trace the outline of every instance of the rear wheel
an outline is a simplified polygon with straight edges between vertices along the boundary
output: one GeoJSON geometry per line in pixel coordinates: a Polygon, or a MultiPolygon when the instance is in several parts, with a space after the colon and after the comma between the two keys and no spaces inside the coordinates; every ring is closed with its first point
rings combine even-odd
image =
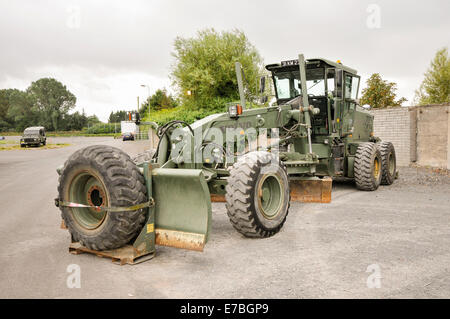
{"type": "MultiPolygon", "coordinates": [[[[146,189],[143,176],[127,154],[116,148],[105,146],[91,146],[75,152],[66,162],[60,176],[58,190],[60,199],[67,201],[93,206],[105,206],[126,207],[142,203],[147,200],[146,189]]],[[[104,212],[91,208],[77,208],[61,207],[62,217],[74,240],[91,249],[102,250],[119,248],[131,241],[139,232],[145,221],[145,214],[143,209],[130,212],[104,212]]]]}
{"type": "Polygon", "coordinates": [[[395,148],[391,142],[381,142],[377,145],[381,155],[382,165],[382,174],[381,185],[390,185],[394,182],[396,174],[396,159],[395,148]]]}
{"type": "Polygon", "coordinates": [[[381,182],[382,174],[382,161],[380,152],[375,144],[370,142],[366,142],[359,145],[356,153],[354,164],[354,173],[356,185],[358,189],[367,191],[371,191],[376,190],[379,186],[381,182]]]}
{"type": "Polygon", "coordinates": [[[290,203],[289,184],[288,176],[285,167],[280,162],[276,160],[273,154],[266,152],[251,152],[241,157],[233,166],[230,170],[230,176],[226,188],[226,201],[227,213],[234,228],[246,237],[269,237],[280,231],[287,217],[290,203]]]}

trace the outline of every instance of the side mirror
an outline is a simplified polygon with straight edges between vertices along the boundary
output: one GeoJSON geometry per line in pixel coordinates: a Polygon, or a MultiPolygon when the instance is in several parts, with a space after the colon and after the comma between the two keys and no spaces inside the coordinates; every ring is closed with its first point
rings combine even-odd
{"type": "Polygon", "coordinates": [[[259,93],[263,93],[265,90],[265,84],[266,78],[267,77],[263,76],[261,78],[260,76],[259,87],[259,93]]]}

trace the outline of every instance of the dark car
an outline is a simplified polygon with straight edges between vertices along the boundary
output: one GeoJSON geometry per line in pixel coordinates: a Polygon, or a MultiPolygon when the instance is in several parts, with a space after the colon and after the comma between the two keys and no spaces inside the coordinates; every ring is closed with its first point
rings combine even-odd
{"type": "Polygon", "coordinates": [[[21,147],[46,145],[46,141],[45,128],[43,127],[29,127],[24,130],[24,131],[23,135],[20,140],[20,143],[21,147]]]}
{"type": "Polygon", "coordinates": [[[134,134],[130,132],[126,132],[128,133],[123,133],[122,137],[123,139],[123,141],[130,140],[134,140],[135,138],[134,139],[134,134]]]}

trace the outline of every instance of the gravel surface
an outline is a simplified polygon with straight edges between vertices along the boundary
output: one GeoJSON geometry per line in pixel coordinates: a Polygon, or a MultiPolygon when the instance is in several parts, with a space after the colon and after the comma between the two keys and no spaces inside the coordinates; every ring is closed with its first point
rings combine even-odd
{"type": "Polygon", "coordinates": [[[213,216],[211,237],[203,253],[159,246],[155,259],[133,266],[117,266],[108,259],[87,254],[73,255],[68,253],[70,233],[59,228],[61,220],[59,211],[54,205],[58,180],[56,170],[75,150],[89,145],[102,144],[116,146],[133,156],[147,149],[146,141],[124,142],[110,138],[78,138],[49,138],[51,143],[70,143],[70,147],[50,150],[38,149],[31,151],[1,151],[0,156],[0,240],[0,298],[450,298],[450,181],[447,175],[423,168],[400,168],[399,177],[392,186],[383,186],[374,192],[357,191],[353,182],[333,182],[332,203],[326,204],[292,202],[284,228],[273,237],[264,239],[245,239],[230,226],[224,203],[213,203],[213,216]],[[68,268],[71,264],[79,266],[81,271],[81,288],[67,288],[68,268]],[[373,275],[378,278],[379,286],[373,284],[373,275]]]}
{"type": "Polygon", "coordinates": [[[450,171],[441,169],[435,169],[422,167],[412,166],[410,167],[402,167],[400,172],[399,177],[393,187],[406,187],[429,186],[446,186],[450,185],[450,171]]]}

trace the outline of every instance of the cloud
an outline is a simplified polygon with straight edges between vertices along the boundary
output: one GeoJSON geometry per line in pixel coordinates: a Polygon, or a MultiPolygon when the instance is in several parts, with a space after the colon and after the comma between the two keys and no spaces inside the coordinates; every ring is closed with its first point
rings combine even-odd
{"type": "Polygon", "coordinates": [[[191,37],[202,28],[212,27],[218,30],[229,30],[235,28],[243,30],[268,63],[296,57],[300,51],[307,57],[324,57],[332,60],[341,59],[343,63],[357,69],[365,78],[376,71],[391,81],[398,82],[399,94],[411,99],[437,49],[449,45],[450,21],[447,16],[450,11],[450,2],[434,0],[423,2],[399,1],[282,1],[212,1],[208,0],[174,1],[56,1],[44,0],[14,1],[0,0],[0,89],[15,84],[25,87],[39,76],[57,75],[59,80],[73,89],[78,99],[77,108],[84,107],[89,114],[98,113],[104,121],[110,111],[117,108],[131,107],[135,103],[137,94],[143,95],[142,81],[151,82],[152,89],[171,85],[168,77],[173,59],[171,55],[173,41],[176,36],[191,37]],[[374,3],[380,7],[380,28],[373,29],[367,28],[368,5],[374,3]]]}

